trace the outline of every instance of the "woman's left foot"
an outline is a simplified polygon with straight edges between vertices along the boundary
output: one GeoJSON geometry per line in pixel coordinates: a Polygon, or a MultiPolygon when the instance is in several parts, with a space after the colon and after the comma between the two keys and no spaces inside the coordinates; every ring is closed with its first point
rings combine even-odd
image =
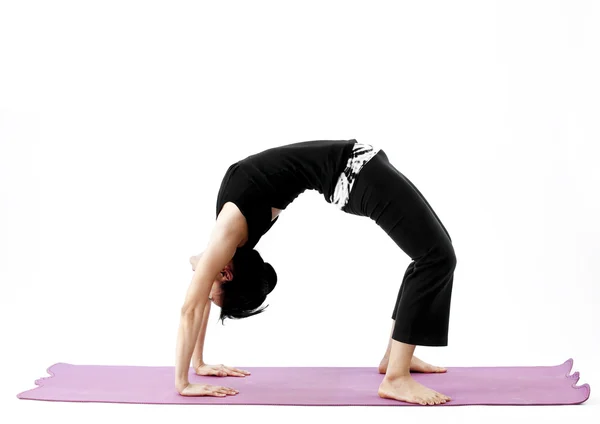
{"type": "MultiPolygon", "coordinates": [[[[429,373],[442,373],[447,371],[446,368],[431,365],[414,356],[412,357],[410,368],[410,372],[429,373]]],[[[386,355],[380,362],[378,369],[380,374],[386,374],[389,359],[386,355]]]]}

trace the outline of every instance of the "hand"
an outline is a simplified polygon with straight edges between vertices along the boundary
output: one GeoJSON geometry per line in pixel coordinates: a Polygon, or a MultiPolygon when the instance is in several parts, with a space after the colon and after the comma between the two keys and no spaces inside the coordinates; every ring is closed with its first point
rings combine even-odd
{"type": "Polygon", "coordinates": [[[226,366],[222,364],[216,365],[201,364],[195,368],[196,375],[209,376],[216,376],[223,377],[228,376],[245,377],[246,375],[250,375],[250,372],[231,367],[226,366]]]}
{"type": "Polygon", "coordinates": [[[181,396],[212,396],[223,397],[227,395],[234,395],[240,392],[235,389],[227,387],[204,384],[196,384],[188,383],[182,390],[178,390],[181,396]]]}

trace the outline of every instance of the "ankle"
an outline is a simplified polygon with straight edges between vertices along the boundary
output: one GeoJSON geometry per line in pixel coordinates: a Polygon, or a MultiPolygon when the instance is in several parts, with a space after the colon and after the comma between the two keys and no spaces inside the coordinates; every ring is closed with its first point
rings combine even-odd
{"type": "Polygon", "coordinates": [[[408,379],[412,378],[410,373],[410,369],[409,368],[395,369],[388,367],[384,378],[390,381],[400,380],[404,379],[408,379]]]}

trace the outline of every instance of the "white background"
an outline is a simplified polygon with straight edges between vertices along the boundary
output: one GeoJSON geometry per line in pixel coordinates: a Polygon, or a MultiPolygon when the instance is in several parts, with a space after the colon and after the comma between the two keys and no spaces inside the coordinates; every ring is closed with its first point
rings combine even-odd
{"type": "MultiPolygon", "coordinates": [[[[2,1],[0,8],[0,322],[2,326],[2,412],[18,422],[60,418],[61,422],[106,422],[111,419],[156,422],[232,420],[279,422],[284,418],[386,422],[393,419],[428,421],[473,422],[526,418],[528,414],[555,423],[598,416],[599,299],[598,144],[600,137],[600,5],[592,1],[265,1],[239,2],[121,1],[2,1]],[[231,163],[266,148],[305,140],[353,138],[385,149],[392,163],[422,191],[452,236],[457,257],[448,348],[416,348],[419,357],[444,366],[557,365],[572,357],[593,394],[585,405],[564,407],[351,408],[197,407],[56,403],[17,400],[16,394],[30,388],[52,363],[173,366],[179,311],[192,274],[187,257],[204,250],[214,221],[216,195],[224,172],[231,163]]],[[[339,212],[314,191],[307,191],[291,204],[256,248],[278,271],[279,281],[262,315],[218,325],[218,307],[212,307],[204,359],[235,366],[377,366],[387,346],[396,294],[409,259],[373,221],[339,212]]]]}

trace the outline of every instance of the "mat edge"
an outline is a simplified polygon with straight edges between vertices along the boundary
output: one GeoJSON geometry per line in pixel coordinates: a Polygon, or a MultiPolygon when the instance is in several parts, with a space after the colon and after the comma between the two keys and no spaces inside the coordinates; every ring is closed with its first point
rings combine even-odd
{"type": "Polygon", "coordinates": [[[584,399],[580,401],[572,404],[580,404],[585,402],[589,399],[591,392],[591,388],[588,383],[582,384],[584,385],[577,386],[577,382],[579,381],[580,377],[580,373],[581,372],[577,371],[572,374],[570,373],[573,369],[574,363],[574,359],[570,358],[561,365],[570,364],[565,375],[568,380],[572,380],[571,388],[577,390],[585,390],[586,395],[584,399]]]}
{"type": "Polygon", "coordinates": [[[60,362],[51,365],[46,369],[46,373],[49,375],[35,380],[34,383],[37,387],[18,393],[16,397],[20,399],[28,399],[23,397],[26,393],[30,393],[43,387],[45,381],[54,378],[56,374],[52,370],[55,366],[62,365],[71,365],[71,364],[60,362]]]}

